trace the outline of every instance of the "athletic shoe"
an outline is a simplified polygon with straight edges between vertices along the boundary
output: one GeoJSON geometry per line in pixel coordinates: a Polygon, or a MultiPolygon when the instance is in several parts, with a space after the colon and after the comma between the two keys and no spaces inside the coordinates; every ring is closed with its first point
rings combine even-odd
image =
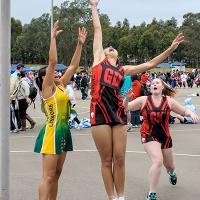
{"type": "Polygon", "coordinates": [[[9,131],[12,133],[16,133],[20,132],[16,129],[9,131]]]}
{"type": "Polygon", "coordinates": [[[177,181],[177,176],[175,172],[171,173],[169,171],[169,181],[172,185],[176,185],[177,181]]]}
{"type": "Polygon", "coordinates": [[[133,125],[132,128],[138,128],[140,126],[136,125],[133,125]]]}
{"type": "Polygon", "coordinates": [[[157,200],[157,196],[155,192],[149,192],[151,193],[147,194],[146,200],[157,200]]]}
{"type": "Polygon", "coordinates": [[[130,122],[127,126],[127,132],[130,132],[132,128],[132,124],[130,122]]]}

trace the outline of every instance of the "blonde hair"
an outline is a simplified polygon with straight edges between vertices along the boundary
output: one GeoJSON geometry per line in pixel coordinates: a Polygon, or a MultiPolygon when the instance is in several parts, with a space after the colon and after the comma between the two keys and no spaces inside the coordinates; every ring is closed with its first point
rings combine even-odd
{"type": "Polygon", "coordinates": [[[164,88],[162,92],[164,96],[169,96],[173,97],[177,94],[177,90],[176,90],[169,85],[161,79],[159,78],[160,79],[162,84],[164,88]]]}

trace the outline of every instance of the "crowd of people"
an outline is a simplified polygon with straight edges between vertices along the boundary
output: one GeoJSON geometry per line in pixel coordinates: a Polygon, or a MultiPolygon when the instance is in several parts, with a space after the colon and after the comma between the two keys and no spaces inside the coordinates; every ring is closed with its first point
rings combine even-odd
{"type": "Polygon", "coordinates": [[[10,108],[10,131],[16,133],[20,131],[26,131],[27,127],[26,124],[26,120],[29,121],[30,125],[30,129],[34,128],[36,123],[27,112],[27,109],[30,104],[33,103],[37,95],[37,90],[35,86],[35,74],[31,72],[32,73],[27,73],[23,72],[24,66],[23,64],[18,64],[16,68],[16,70],[10,77],[10,101],[11,99],[10,108]]]}
{"type": "Polygon", "coordinates": [[[26,131],[26,119],[30,122],[31,128],[34,128],[36,122],[26,113],[27,109],[31,102],[35,85],[37,84],[38,92],[41,98],[41,107],[46,116],[46,120],[39,133],[35,143],[34,152],[42,154],[43,173],[39,187],[39,200],[56,200],[58,189],[58,183],[66,157],[68,151],[73,151],[73,146],[70,128],[70,122],[75,121],[81,128],[81,124],[76,111],[76,101],[73,89],[81,90],[82,100],[86,100],[88,96],[88,90],[91,86],[90,119],[92,136],[101,160],[101,172],[106,192],[109,200],[125,200],[125,159],[127,139],[127,123],[129,124],[128,128],[136,127],[140,126],[141,140],[145,150],[152,161],[152,165],[149,171],[149,190],[145,200],[157,200],[156,193],[161,171],[163,163],[169,176],[170,183],[175,186],[177,182],[177,176],[173,159],[172,150],[172,140],[169,129],[170,112],[172,111],[178,114],[177,118],[183,123],[197,123],[199,119],[194,106],[192,106],[191,99],[187,99],[185,107],[181,105],[172,98],[176,93],[175,87],[188,87],[199,86],[200,72],[196,70],[192,73],[175,71],[171,73],[147,73],[173,53],[184,40],[183,33],[178,34],[169,47],[159,55],[147,62],[137,65],[121,65],[119,58],[118,51],[112,47],[103,48],[103,37],[100,20],[97,7],[100,0],[89,0],[91,8],[94,31],[93,50],[93,63],[91,73],[86,72],[76,73],[80,61],[82,49],[86,39],[87,33],[86,28],[79,28],[79,32],[75,51],[68,68],[63,74],[56,71],[57,57],[57,37],[61,32],[58,20],[54,25],[51,36],[49,54],[49,60],[48,65],[39,70],[36,77],[31,73],[26,75],[23,71],[23,66],[19,64],[15,73],[11,75],[11,87],[10,91],[11,97],[11,131],[26,131]],[[140,114],[144,118],[141,125],[140,114]]]}
{"type": "Polygon", "coordinates": [[[196,87],[199,87],[200,85],[200,70],[194,70],[191,72],[186,71],[186,72],[181,71],[177,69],[178,70],[172,70],[172,72],[163,73],[159,72],[157,73],[152,73],[150,74],[150,78],[151,80],[155,78],[160,78],[170,85],[171,85],[172,88],[177,88],[175,87],[183,88],[181,87],[187,88],[191,88],[196,85],[196,87]]]}

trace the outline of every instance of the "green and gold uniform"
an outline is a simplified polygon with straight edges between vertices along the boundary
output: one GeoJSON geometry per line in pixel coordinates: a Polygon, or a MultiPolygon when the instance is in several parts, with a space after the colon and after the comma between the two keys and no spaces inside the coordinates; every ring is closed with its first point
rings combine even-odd
{"type": "Polygon", "coordinates": [[[41,129],[39,134],[36,140],[34,151],[35,152],[45,154],[60,154],[67,151],[72,151],[73,149],[71,134],[70,130],[68,126],[69,110],[69,97],[64,88],[60,85],[56,86],[56,90],[54,94],[54,95],[47,99],[43,99],[44,105],[44,109],[47,119],[46,123],[42,129],[41,129]]]}

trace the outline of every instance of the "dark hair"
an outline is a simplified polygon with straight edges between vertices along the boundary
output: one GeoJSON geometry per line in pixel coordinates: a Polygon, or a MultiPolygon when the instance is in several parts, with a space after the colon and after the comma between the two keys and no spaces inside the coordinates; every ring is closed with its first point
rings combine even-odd
{"type": "Polygon", "coordinates": [[[47,66],[46,66],[42,68],[38,71],[38,77],[36,79],[36,83],[40,91],[42,91],[43,78],[42,77],[46,75],[46,70],[47,66]]]}
{"type": "Polygon", "coordinates": [[[18,73],[17,72],[17,76],[19,76],[23,78],[26,76],[26,73],[22,71],[18,73]]]}
{"type": "Polygon", "coordinates": [[[24,68],[24,64],[18,64],[16,67],[17,70],[21,69],[19,68],[24,68]]]}
{"type": "Polygon", "coordinates": [[[138,80],[139,82],[139,78],[138,75],[132,75],[131,77],[132,81],[138,80]]]}

